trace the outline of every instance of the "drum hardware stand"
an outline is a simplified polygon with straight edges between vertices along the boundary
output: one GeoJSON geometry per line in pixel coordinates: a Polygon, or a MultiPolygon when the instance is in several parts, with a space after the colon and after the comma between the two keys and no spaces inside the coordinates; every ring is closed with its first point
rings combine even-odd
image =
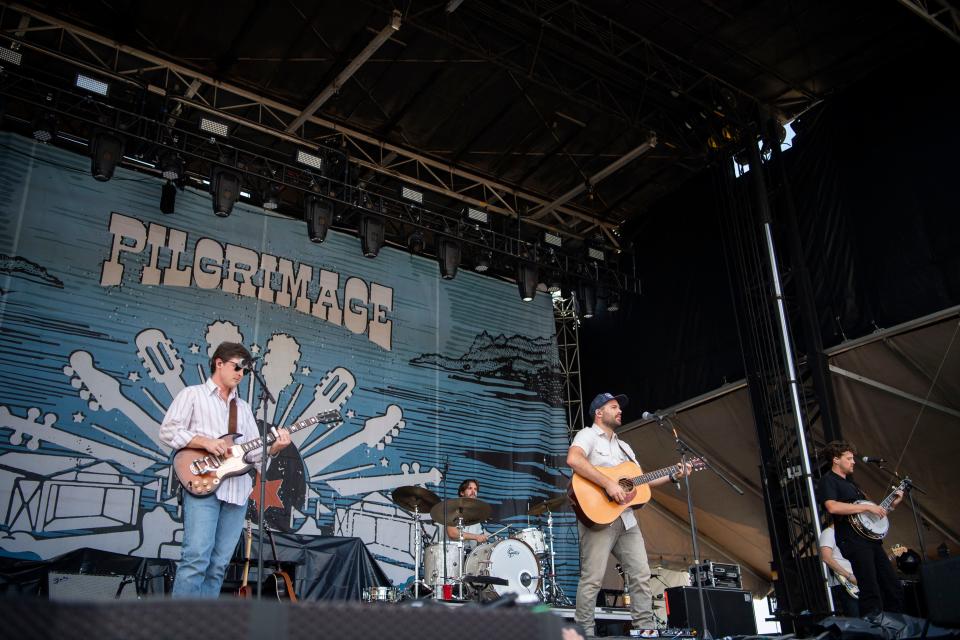
{"type": "Polygon", "coordinates": [[[462,514],[457,517],[458,543],[458,555],[459,559],[458,570],[459,575],[457,579],[458,585],[458,599],[463,600],[463,570],[464,558],[463,519],[462,514]]]}
{"type": "Polygon", "coordinates": [[[562,590],[556,579],[556,573],[552,511],[547,510],[547,535],[549,542],[549,572],[548,579],[542,582],[543,586],[542,589],[545,602],[560,606],[568,606],[573,604],[562,590]]]}
{"type": "Polygon", "coordinates": [[[414,515],[416,532],[415,539],[415,572],[413,588],[414,601],[419,599],[420,573],[420,569],[423,553],[422,554],[423,544],[423,533],[420,518],[419,505],[414,504],[414,515]]]}

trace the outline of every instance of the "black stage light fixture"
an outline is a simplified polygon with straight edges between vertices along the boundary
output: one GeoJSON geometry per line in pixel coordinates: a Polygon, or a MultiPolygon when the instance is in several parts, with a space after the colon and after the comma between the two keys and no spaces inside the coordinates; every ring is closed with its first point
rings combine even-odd
{"type": "Polygon", "coordinates": [[[440,271],[442,278],[449,280],[455,278],[461,259],[461,245],[459,241],[449,236],[440,236],[437,242],[437,258],[440,271]]]}
{"type": "Polygon", "coordinates": [[[91,160],[91,173],[94,179],[103,182],[110,180],[113,176],[116,168],[122,158],[124,144],[122,138],[113,133],[105,131],[96,131],[91,138],[89,148],[91,160]]]}
{"type": "Polygon", "coordinates": [[[366,213],[361,216],[360,230],[361,248],[364,256],[370,258],[376,258],[385,241],[385,222],[382,216],[370,213],[366,213]]]}
{"type": "Polygon", "coordinates": [[[173,152],[167,152],[160,157],[160,168],[163,178],[169,181],[177,181],[183,178],[185,174],[185,166],[183,158],[173,152]]]}
{"type": "Polygon", "coordinates": [[[262,205],[265,210],[274,211],[279,208],[281,186],[275,183],[269,183],[264,195],[263,203],[262,205]]]}
{"type": "Polygon", "coordinates": [[[414,230],[408,237],[407,243],[409,249],[412,254],[419,254],[423,252],[425,248],[425,239],[423,233],[419,230],[414,230]]]}
{"type": "Polygon", "coordinates": [[[591,318],[595,315],[596,303],[596,289],[592,283],[582,282],[578,290],[578,299],[580,307],[580,311],[583,318],[587,319],[591,318]]]}
{"type": "Polygon", "coordinates": [[[562,291],[562,280],[560,272],[554,269],[549,272],[547,280],[547,290],[551,295],[562,291]]]}
{"type": "Polygon", "coordinates": [[[615,312],[620,310],[620,294],[615,291],[609,291],[607,295],[607,303],[606,307],[608,312],[615,312]]]}
{"type": "Polygon", "coordinates": [[[33,135],[36,140],[42,143],[48,143],[57,137],[58,121],[56,116],[53,112],[45,111],[41,111],[35,119],[33,125],[33,135]]]}
{"type": "Polygon", "coordinates": [[[210,181],[210,185],[214,213],[221,218],[229,216],[239,196],[241,180],[238,174],[224,167],[215,167],[210,181]]]}
{"type": "Polygon", "coordinates": [[[482,250],[478,255],[475,263],[474,270],[479,273],[484,273],[488,271],[491,265],[492,257],[492,251],[482,250]]]}
{"type": "Polygon", "coordinates": [[[533,300],[535,296],[538,282],[538,270],[536,264],[524,261],[520,261],[517,267],[517,279],[518,287],[521,299],[525,302],[529,302],[533,300]]]}
{"type": "Polygon", "coordinates": [[[333,222],[333,209],[329,202],[318,196],[314,195],[310,195],[305,200],[305,217],[307,222],[308,236],[311,242],[318,243],[322,243],[326,238],[327,233],[333,222]]]}
{"type": "Polygon", "coordinates": [[[162,189],[160,204],[160,209],[163,214],[173,214],[175,211],[176,193],[177,189],[173,182],[168,180],[163,186],[162,189]]]}

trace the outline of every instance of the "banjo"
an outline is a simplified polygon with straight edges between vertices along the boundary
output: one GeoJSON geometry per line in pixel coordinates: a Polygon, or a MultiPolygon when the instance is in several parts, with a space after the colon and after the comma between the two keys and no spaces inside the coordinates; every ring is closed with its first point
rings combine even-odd
{"type": "MultiPolygon", "coordinates": [[[[852,527],[859,535],[872,540],[881,540],[886,536],[889,530],[889,522],[887,516],[881,517],[869,512],[863,512],[847,516],[852,527]]],[[[885,509],[889,510],[890,506],[896,498],[897,492],[906,490],[911,484],[910,478],[904,478],[879,505],[885,509]]],[[[867,500],[858,500],[853,504],[875,504],[867,500]]]]}

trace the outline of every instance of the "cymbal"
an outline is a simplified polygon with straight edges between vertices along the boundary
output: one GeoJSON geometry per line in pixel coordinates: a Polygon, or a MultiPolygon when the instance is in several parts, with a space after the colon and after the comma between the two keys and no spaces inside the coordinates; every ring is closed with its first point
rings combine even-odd
{"type": "Polygon", "coordinates": [[[432,519],[436,522],[452,526],[457,526],[458,518],[462,516],[462,524],[466,526],[478,523],[488,518],[491,513],[491,506],[485,502],[472,498],[461,497],[449,499],[433,506],[430,511],[432,519]],[[444,522],[444,507],[446,511],[446,519],[444,522]]]}
{"type": "Polygon", "coordinates": [[[568,497],[564,493],[535,504],[530,507],[527,512],[528,515],[540,515],[549,511],[554,512],[564,509],[568,504],[568,497]]]}
{"type": "Polygon", "coordinates": [[[414,511],[418,509],[421,513],[427,513],[435,505],[440,502],[440,498],[432,492],[424,488],[416,486],[403,486],[395,489],[392,493],[392,498],[394,503],[408,511],[414,511]]]}

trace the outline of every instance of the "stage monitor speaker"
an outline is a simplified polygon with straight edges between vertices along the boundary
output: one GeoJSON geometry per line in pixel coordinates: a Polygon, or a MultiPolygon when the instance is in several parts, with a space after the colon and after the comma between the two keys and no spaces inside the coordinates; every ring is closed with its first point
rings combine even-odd
{"type": "Polygon", "coordinates": [[[327,638],[340,640],[382,638],[392,640],[530,640],[534,638],[562,638],[566,625],[562,618],[549,612],[536,613],[524,608],[480,606],[473,604],[449,607],[426,600],[415,606],[406,604],[314,601],[293,603],[251,599],[223,598],[217,600],[159,599],[130,602],[52,602],[39,599],[9,599],[0,599],[0,618],[3,622],[4,637],[23,639],[40,638],[94,638],[98,640],[155,640],[159,638],[185,639],[201,636],[206,640],[311,640],[327,638]]]}
{"type": "Polygon", "coordinates": [[[924,562],[921,566],[921,577],[922,589],[925,599],[928,618],[933,624],[953,628],[960,628],[960,558],[950,558],[942,560],[924,562]]]}
{"type": "MultiPolygon", "coordinates": [[[[706,610],[706,624],[713,637],[748,635],[756,635],[757,631],[755,616],[751,594],[747,591],[707,587],[703,589],[704,603],[706,610]]],[[[698,593],[695,587],[672,587],[665,590],[665,597],[667,604],[668,626],[672,628],[696,628],[698,637],[703,637],[698,593]]]]}
{"type": "Polygon", "coordinates": [[[64,573],[51,571],[48,575],[48,595],[50,600],[85,601],[136,600],[138,596],[134,576],[85,574],[75,573],[64,573]]]}

